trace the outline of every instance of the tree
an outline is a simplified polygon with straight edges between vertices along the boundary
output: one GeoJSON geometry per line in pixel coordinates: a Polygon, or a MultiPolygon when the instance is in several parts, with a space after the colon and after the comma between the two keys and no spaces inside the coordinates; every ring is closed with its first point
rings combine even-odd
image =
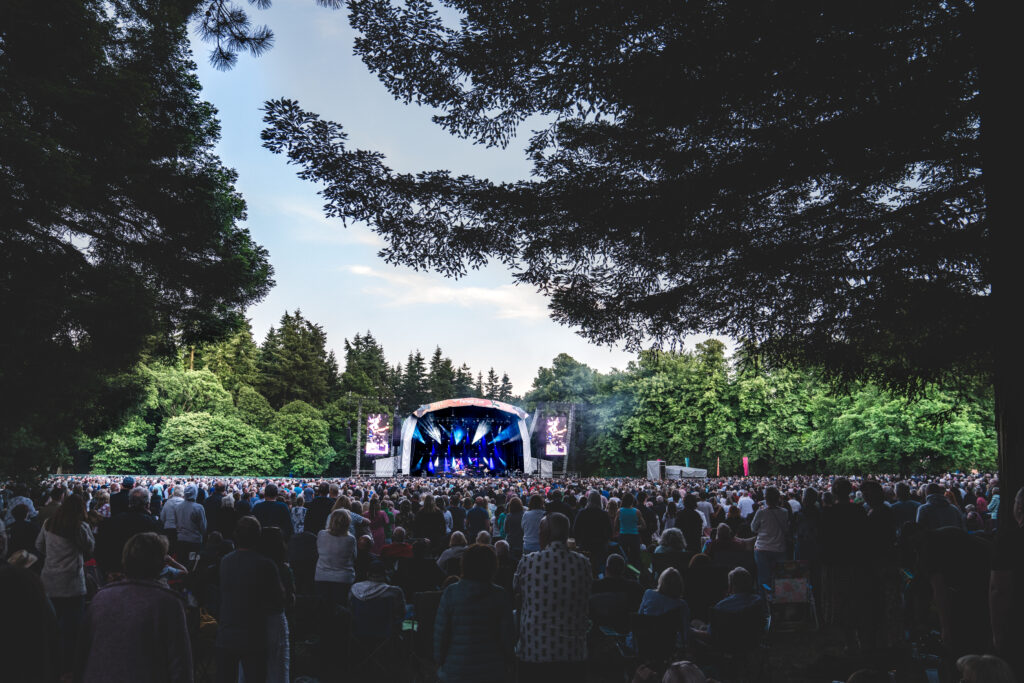
{"type": "Polygon", "coordinates": [[[456,371],[455,375],[453,395],[457,397],[467,397],[474,396],[475,387],[472,373],[470,367],[464,362],[456,371]]]}
{"type": "Polygon", "coordinates": [[[483,387],[483,397],[489,399],[493,400],[497,399],[499,391],[499,381],[498,376],[493,367],[491,367],[488,372],[486,380],[483,387]]]}
{"type": "Polygon", "coordinates": [[[386,260],[458,276],[495,258],[512,268],[516,280],[550,293],[553,317],[599,342],[669,339],[711,331],[748,341],[770,360],[818,367],[846,381],[865,379],[920,397],[924,387],[953,377],[983,376],[994,381],[1002,483],[1010,491],[1024,483],[1024,362],[1016,347],[1015,169],[1021,146],[1020,125],[1012,113],[1011,85],[998,68],[1013,61],[1012,9],[1003,2],[976,13],[974,1],[873,3],[869,9],[837,3],[658,3],[577,5],[462,3],[457,27],[427,1],[412,3],[351,3],[357,53],[396,98],[436,108],[435,121],[453,134],[489,145],[505,145],[529,116],[546,115],[553,122],[533,134],[526,152],[534,167],[530,180],[501,184],[442,171],[395,173],[380,154],[349,148],[343,129],[284,98],[266,103],[264,145],[301,167],[301,177],[323,184],[328,216],[367,222],[387,240],[386,260]]]}
{"type": "Polygon", "coordinates": [[[286,470],[289,474],[301,476],[321,476],[335,456],[335,452],[329,443],[329,425],[319,410],[302,401],[293,401],[282,407],[272,421],[269,432],[277,436],[284,445],[286,456],[286,470]]]}
{"type": "Polygon", "coordinates": [[[484,398],[484,390],[483,377],[482,372],[478,371],[476,380],[474,385],[474,389],[473,396],[480,398],[484,398]]]}
{"type": "Polygon", "coordinates": [[[149,345],[170,356],[177,345],[196,345],[228,335],[243,325],[245,308],[261,299],[273,284],[267,254],[244,229],[245,203],[234,188],[236,172],[223,166],[214,152],[220,132],[215,108],[200,99],[200,86],[190,60],[187,30],[188,8],[181,3],[111,3],[89,0],[48,3],[13,0],[0,7],[0,239],[0,307],[6,327],[0,345],[0,454],[0,466],[6,473],[51,472],[80,428],[92,430],[115,424],[138,399],[140,388],[131,370],[149,345]]]}
{"type": "Polygon", "coordinates": [[[444,400],[455,396],[455,385],[456,373],[452,362],[450,358],[443,357],[440,347],[438,346],[432,356],[430,362],[426,381],[428,393],[431,401],[444,400]]]}
{"type": "Polygon", "coordinates": [[[264,433],[234,417],[198,412],[180,415],[167,421],[161,429],[158,442],[153,452],[153,460],[158,473],[174,474],[248,476],[269,476],[281,473],[285,455],[284,446],[276,435],[264,433]]]}
{"type": "Polygon", "coordinates": [[[333,356],[326,348],[326,335],[322,327],[303,317],[301,311],[296,310],[294,314],[285,312],[281,319],[279,328],[270,329],[262,346],[259,360],[260,376],[259,389],[272,405],[278,408],[293,400],[303,400],[315,406],[322,405],[329,399],[331,386],[336,383],[337,364],[333,356]]]}
{"type": "Polygon", "coordinates": [[[235,403],[239,419],[252,426],[265,431],[274,419],[275,412],[265,397],[250,386],[246,385],[241,385],[237,392],[235,403]]]}
{"type": "Polygon", "coordinates": [[[414,353],[410,352],[405,367],[405,371],[402,378],[401,389],[400,405],[403,412],[410,412],[429,401],[429,396],[427,388],[427,379],[425,361],[419,350],[414,353]]]}
{"type": "Polygon", "coordinates": [[[390,400],[392,396],[389,380],[390,369],[385,358],[383,349],[368,330],[364,336],[357,333],[350,343],[347,338],[344,343],[345,353],[345,369],[340,378],[340,390],[362,396],[371,396],[384,398],[390,400]]]}
{"type": "Polygon", "coordinates": [[[198,350],[199,366],[213,372],[225,388],[235,396],[243,385],[254,386],[259,380],[258,362],[259,358],[259,348],[254,341],[250,322],[246,320],[243,328],[221,342],[205,345],[198,350]]]}
{"type": "Polygon", "coordinates": [[[144,368],[151,380],[149,387],[149,397],[146,402],[147,408],[156,408],[165,419],[191,412],[204,412],[223,415],[234,413],[234,404],[230,393],[225,390],[216,375],[207,370],[189,371],[173,366],[155,365],[144,368]]]}
{"type": "Polygon", "coordinates": [[[92,452],[91,467],[93,472],[103,474],[136,473],[148,471],[150,463],[150,452],[155,434],[155,428],[140,415],[134,415],[117,428],[110,430],[95,438],[84,440],[79,446],[92,452]]]}
{"type": "Polygon", "coordinates": [[[498,400],[508,402],[513,399],[513,387],[507,372],[503,373],[498,387],[497,396],[498,400]]]}

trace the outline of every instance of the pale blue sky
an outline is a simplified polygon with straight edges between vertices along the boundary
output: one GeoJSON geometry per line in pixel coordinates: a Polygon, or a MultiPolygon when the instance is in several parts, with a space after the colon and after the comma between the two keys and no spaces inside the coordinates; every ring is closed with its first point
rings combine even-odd
{"type": "Polygon", "coordinates": [[[269,250],[277,284],[264,301],[248,310],[258,342],[286,310],[301,308],[306,317],[324,326],[331,346],[342,359],[343,340],[369,328],[382,345],[391,363],[403,362],[410,350],[419,348],[427,357],[437,344],[457,363],[466,362],[476,371],[494,367],[498,372],[507,371],[518,395],[528,390],[539,366],[546,365],[561,351],[602,371],[624,366],[633,356],[619,349],[593,345],[547,318],[547,300],[531,289],[514,286],[508,272],[498,264],[457,281],[391,266],[376,256],[381,240],[365,226],[324,219],[316,186],[295,177],[296,167],[260,147],[263,101],[281,96],[296,99],[305,108],[344,125],[352,145],[384,152],[390,166],[399,171],[446,169],[502,181],[528,177],[530,167],[522,153],[529,127],[505,150],[485,148],[451,136],[430,122],[431,109],[397,103],[352,52],[354,34],[343,11],[326,10],[307,0],[278,0],[269,11],[247,7],[254,22],[269,24],[275,33],[275,47],[258,59],[242,54],[234,69],[222,73],[209,66],[207,45],[193,41],[204,98],[216,105],[224,129],[218,152],[225,163],[239,171],[238,187],[248,203],[248,226],[257,241],[269,250]]]}

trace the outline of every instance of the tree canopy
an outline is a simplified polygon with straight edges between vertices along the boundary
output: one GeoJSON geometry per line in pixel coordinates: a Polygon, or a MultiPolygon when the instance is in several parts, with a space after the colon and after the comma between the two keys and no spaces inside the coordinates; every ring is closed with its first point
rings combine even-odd
{"type": "Polygon", "coordinates": [[[167,354],[177,345],[200,344],[229,334],[242,325],[244,308],[262,298],[273,284],[267,254],[244,229],[245,203],[234,187],[236,176],[213,152],[221,131],[213,107],[199,98],[200,86],[190,60],[187,25],[194,3],[148,3],[81,0],[47,3],[13,0],[0,6],[0,255],[0,307],[6,327],[0,342],[0,383],[4,386],[0,415],[0,468],[10,471],[48,470],[61,458],[76,431],[103,418],[116,421],[138,396],[137,376],[126,374],[147,349],[167,354]]]}

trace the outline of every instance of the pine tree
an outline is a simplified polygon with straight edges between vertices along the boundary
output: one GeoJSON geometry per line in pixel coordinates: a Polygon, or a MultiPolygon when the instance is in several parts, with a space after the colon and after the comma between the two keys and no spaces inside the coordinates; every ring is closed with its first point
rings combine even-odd
{"type": "Polygon", "coordinates": [[[455,371],[451,359],[443,356],[439,345],[431,357],[427,379],[427,389],[430,401],[444,400],[455,396],[455,371]]]}
{"type": "Polygon", "coordinates": [[[400,401],[403,411],[409,412],[427,402],[428,398],[426,381],[427,379],[425,363],[421,351],[417,350],[413,353],[409,353],[403,377],[400,401]]]}
{"type": "Polygon", "coordinates": [[[483,377],[482,372],[478,372],[476,380],[474,387],[473,395],[478,398],[482,398],[485,396],[484,391],[483,377]]]}
{"type": "Polygon", "coordinates": [[[484,397],[488,399],[495,400],[498,398],[500,387],[500,381],[493,367],[491,367],[488,372],[486,382],[483,389],[484,397]]]}
{"type": "Polygon", "coordinates": [[[512,400],[513,396],[513,387],[507,372],[502,375],[497,394],[498,400],[508,402],[512,400]]]}
{"type": "Polygon", "coordinates": [[[475,391],[474,382],[471,370],[467,364],[463,363],[456,371],[454,385],[454,395],[458,397],[469,397],[475,395],[475,391]]]}
{"type": "Polygon", "coordinates": [[[271,328],[261,348],[260,361],[260,391],[276,409],[294,400],[301,400],[315,406],[322,406],[327,402],[332,385],[336,380],[337,364],[326,349],[326,336],[322,327],[304,318],[298,309],[294,314],[285,313],[281,319],[279,328],[271,328]]]}

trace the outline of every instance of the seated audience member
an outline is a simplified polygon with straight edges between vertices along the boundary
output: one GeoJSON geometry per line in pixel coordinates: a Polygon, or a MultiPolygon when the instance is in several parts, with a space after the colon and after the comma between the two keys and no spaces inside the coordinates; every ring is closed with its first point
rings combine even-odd
{"type": "MultiPolygon", "coordinates": [[[[756,632],[764,628],[767,614],[764,601],[759,594],[755,592],[754,580],[752,575],[745,568],[739,567],[732,570],[728,576],[728,585],[729,595],[715,604],[711,612],[711,621],[715,621],[715,614],[720,613],[735,617],[745,619],[742,624],[732,620],[732,625],[744,633],[756,632]],[[747,624],[746,619],[751,620],[747,624]]],[[[712,626],[710,622],[704,629],[692,631],[702,642],[707,641],[707,637],[711,632],[712,626]]]]}
{"type": "Polygon", "coordinates": [[[687,643],[690,620],[690,610],[686,601],[682,598],[684,585],[681,574],[674,567],[670,567],[661,572],[656,589],[649,589],[645,591],[637,613],[654,616],[658,616],[678,610],[680,617],[680,632],[684,649],[687,643]]]}
{"type": "Polygon", "coordinates": [[[80,633],[76,680],[101,683],[108,681],[192,681],[192,655],[182,596],[158,580],[168,561],[166,538],[153,532],[144,532],[131,537],[124,547],[122,563],[126,579],[105,586],[95,595],[85,616],[80,633]]]}
{"type": "Polygon", "coordinates": [[[684,552],[686,549],[686,543],[683,533],[677,528],[673,527],[665,530],[659,539],[659,543],[655,550],[655,554],[678,552],[684,552]]]}
{"type": "Polygon", "coordinates": [[[1012,683],[1017,680],[1007,662],[1000,658],[992,655],[966,655],[959,658],[956,663],[961,676],[962,683],[1012,683]]]}
{"type": "Polygon", "coordinates": [[[447,587],[442,596],[436,617],[434,635],[434,653],[438,668],[438,678],[446,683],[470,683],[487,680],[509,680],[509,673],[514,655],[512,646],[515,641],[512,616],[511,594],[491,583],[498,565],[494,550],[488,545],[477,544],[467,549],[462,556],[462,572],[460,581],[447,587]]]}
{"type": "Polygon", "coordinates": [[[449,547],[441,554],[437,560],[437,566],[444,571],[448,572],[447,565],[449,560],[460,557],[465,551],[467,547],[467,541],[465,535],[461,532],[457,531],[452,533],[450,538],[449,547]]]}
{"type": "MultiPolygon", "coordinates": [[[[383,599],[391,603],[391,612],[397,628],[405,617],[405,597],[401,587],[387,584],[385,564],[379,561],[374,561],[369,566],[367,580],[358,582],[353,585],[351,591],[351,600],[366,603],[373,600],[383,599]]],[[[357,630],[359,626],[357,622],[354,626],[357,630]]]]}
{"type": "Polygon", "coordinates": [[[735,537],[732,527],[725,523],[717,525],[714,540],[710,541],[705,549],[705,553],[712,557],[717,553],[747,551],[752,550],[755,539],[740,539],[735,537]]]}
{"type": "Polygon", "coordinates": [[[392,560],[402,558],[412,558],[412,545],[406,542],[406,531],[403,527],[397,526],[392,533],[392,541],[382,547],[380,554],[381,560],[392,560]]]}
{"type": "Polygon", "coordinates": [[[281,611],[285,605],[284,589],[274,562],[257,551],[262,534],[260,523],[254,517],[244,516],[238,520],[235,532],[235,541],[238,549],[222,558],[220,569],[220,610],[216,640],[218,681],[236,681],[240,664],[247,683],[261,683],[267,679],[267,616],[281,611]]]}
{"type": "Polygon", "coordinates": [[[427,541],[418,541],[413,544],[413,558],[399,561],[394,578],[394,583],[402,588],[406,596],[411,600],[415,593],[436,591],[445,579],[445,572],[439,568],[434,560],[428,556],[429,549],[427,541]]]}
{"type": "Polygon", "coordinates": [[[643,597],[644,589],[639,583],[626,577],[626,562],[624,557],[617,553],[613,553],[606,559],[604,577],[592,583],[591,594],[620,593],[626,596],[626,607],[628,611],[633,612],[637,610],[643,597]]]}
{"type": "Polygon", "coordinates": [[[693,663],[688,661],[682,661],[671,664],[666,671],[660,683],[706,683],[708,680],[699,667],[693,663]]]}

